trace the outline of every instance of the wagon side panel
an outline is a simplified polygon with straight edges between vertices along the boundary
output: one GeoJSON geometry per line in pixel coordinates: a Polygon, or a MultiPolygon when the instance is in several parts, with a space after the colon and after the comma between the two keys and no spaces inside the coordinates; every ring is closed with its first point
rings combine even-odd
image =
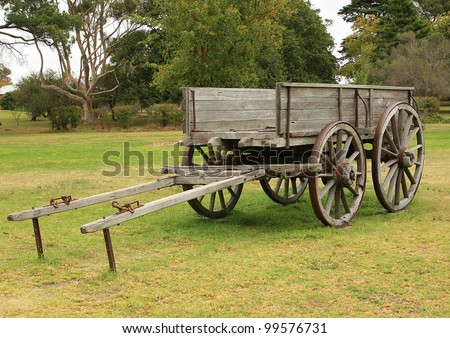
{"type": "Polygon", "coordinates": [[[277,132],[280,137],[289,137],[293,138],[305,136],[318,135],[321,129],[330,122],[339,121],[347,122],[357,128],[361,128],[365,133],[375,128],[383,112],[390,104],[398,102],[409,102],[412,92],[412,88],[403,88],[368,86],[323,85],[280,83],[277,87],[277,132]]]}
{"type": "Polygon", "coordinates": [[[185,127],[189,136],[194,132],[252,131],[275,129],[275,90],[271,89],[256,89],[214,88],[184,88],[184,105],[185,127]]]}

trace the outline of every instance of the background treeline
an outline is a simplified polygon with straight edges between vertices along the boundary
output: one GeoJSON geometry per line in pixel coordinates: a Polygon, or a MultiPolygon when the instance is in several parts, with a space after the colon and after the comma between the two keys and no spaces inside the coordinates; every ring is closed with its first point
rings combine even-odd
{"type": "MultiPolygon", "coordinates": [[[[174,118],[179,114],[180,86],[250,87],[273,88],[278,81],[334,83],[344,76],[349,82],[361,84],[379,84],[415,86],[417,96],[445,99],[450,98],[450,83],[449,0],[353,0],[338,13],[352,25],[353,33],[342,42],[340,61],[333,54],[334,40],[327,30],[328,22],[324,22],[309,1],[297,0],[262,0],[240,1],[236,0],[112,1],[67,1],[69,10],[61,8],[53,1],[0,1],[0,5],[5,12],[5,24],[0,29],[0,36],[9,29],[20,31],[35,44],[38,53],[42,44],[50,46],[60,54],[61,71],[40,72],[24,78],[17,84],[18,90],[8,99],[9,104],[27,111],[34,120],[39,116],[52,116],[55,107],[77,105],[82,107],[84,121],[119,121],[125,127],[129,125],[128,116],[143,114],[162,126],[181,123],[181,118],[174,118]],[[70,64],[69,55],[77,47],[82,55],[79,75],[70,64]],[[120,19],[121,29],[107,35],[99,27],[113,27],[120,19]],[[86,47],[98,43],[96,51],[86,47]]],[[[0,39],[0,46],[12,49],[15,45],[0,39]]]]}

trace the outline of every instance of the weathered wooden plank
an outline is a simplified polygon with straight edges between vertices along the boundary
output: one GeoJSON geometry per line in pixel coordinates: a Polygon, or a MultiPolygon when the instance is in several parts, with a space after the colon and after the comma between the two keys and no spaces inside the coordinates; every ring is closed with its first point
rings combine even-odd
{"type": "Polygon", "coordinates": [[[364,85],[351,85],[333,84],[311,83],[305,83],[285,82],[276,84],[283,87],[296,87],[325,88],[338,88],[343,87],[341,88],[356,89],[370,89],[372,88],[377,89],[381,89],[393,91],[409,91],[409,90],[413,91],[415,87],[408,87],[386,86],[364,85]]]}
{"type": "Polygon", "coordinates": [[[232,121],[237,124],[243,121],[250,120],[262,120],[273,121],[272,124],[276,123],[275,122],[275,109],[269,110],[240,110],[228,111],[230,110],[197,111],[197,122],[199,123],[203,122],[222,121],[232,121]]]}
{"type": "Polygon", "coordinates": [[[270,126],[269,121],[263,120],[245,120],[238,124],[231,121],[224,121],[202,122],[197,124],[195,131],[202,131],[207,132],[216,131],[220,132],[221,131],[248,131],[248,132],[275,127],[274,123],[270,126]]]}
{"type": "Polygon", "coordinates": [[[219,111],[224,112],[231,112],[236,111],[240,112],[249,111],[263,111],[267,110],[271,111],[275,111],[275,100],[272,99],[268,100],[264,100],[256,98],[246,100],[242,99],[238,99],[231,101],[226,101],[210,100],[200,101],[196,100],[195,108],[198,113],[206,111],[207,112],[219,111]]]}
{"type": "Polygon", "coordinates": [[[135,195],[142,193],[167,187],[173,186],[175,182],[173,177],[169,177],[151,182],[108,192],[92,196],[71,201],[70,205],[63,204],[59,204],[58,209],[51,205],[20,212],[13,213],[7,216],[8,221],[20,221],[49,215],[53,214],[81,208],[113,200],[135,195]]]}
{"type": "Polygon", "coordinates": [[[193,87],[188,89],[195,92],[196,101],[207,101],[211,100],[218,101],[232,101],[241,100],[243,101],[255,98],[258,98],[262,100],[275,100],[275,89],[262,89],[240,88],[213,88],[193,87]]]}
{"type": "Polygon", "coordinates": [[[153,212],[167,208],[214,192],[252,180],[265,175],[265,170],[261,170],[254,174],[245,176],[243,175],[230,178],[217,182],[202,186],[154,201],[147,203],[135,209],[133,213],[128,212],[119,214],[115,214],[105,218],[83,225],[80,229],[82,233],[90,233],[105,229],[118,224],[149,214],[153,212]]]}
{"type": "MultiPolygon", "coordinates": [[[[206,145],[208,141],[212,137],[221,137],[222,139],[233,140],[240,140],[245,137],[247,137],[252,141],[246,144],[247,147],[268,147],[281,148],[286,146],[285,139],[280,137],[275,131],[270,133],[255,131],[225,131],[210,131],[206,132],[202,131],[192,131],[192,137],[185,138],[182,142],[184,145],[199,144],[206,145]]],[[[306,130],[307,134],[306,137],[298,137],[292,140],[291,145],[293,146],[308,145],[313,145],[316,139],[317,131],[306,130]]]]}

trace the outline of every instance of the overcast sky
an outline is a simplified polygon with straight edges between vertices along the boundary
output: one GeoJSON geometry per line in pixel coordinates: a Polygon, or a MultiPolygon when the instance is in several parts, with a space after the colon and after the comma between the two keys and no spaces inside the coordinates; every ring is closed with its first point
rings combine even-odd
{"type": "MultiPolygon", "coordinates": [[[[351,0],[310,0],[313,8],[320,10],[320,14],[323,19],[329,19],[333,21],[333,25],[327,28],[334,38],[336,46],[335,49],[335,55],[339,56],[337,52],[339,50],[342,40],[351,33],[351,25],[341,20],[343,19],[336,14],[340,9],[351,2],[351,0]]],[[[40,67],[40,61],[37,52],[33,46],[22,50],[23,54],[23,58],[15,60],[10,58],[1,57],[2,61],[12,70],[11,78],[13,83],[17,83],[21,78],[28,75],[32,72],[37,72],[40,67]]],[[[59,67],[56,55],[47,50],[45,53],[47,55],[45,65],[45,69],[52,69],[59,70],[59,67]]]]}

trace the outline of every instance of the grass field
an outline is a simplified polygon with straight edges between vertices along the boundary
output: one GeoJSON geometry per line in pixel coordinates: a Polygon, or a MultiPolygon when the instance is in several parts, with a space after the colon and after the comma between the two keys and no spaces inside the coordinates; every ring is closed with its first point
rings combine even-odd
{"type": "MultiPolygon", "coordinates": [[[[108,203],[40,219],[46,259],[37,259],[31,222],[6,222],[6,214],[47,204],[50,198],[67,194],[77,198],[149,181],[155,178],[148,174],[141,177],[136,167],[129,177],[108,177],[101,174],[107,168],[102,162],[102,154],[109,150],[121,150],[124,142],[130,142],[131,148],[145,153],[153,149],[158,160],[162,153],[172,149],[171,144],[182,138],[181,132],[171,131],[145,132],[100,132],[90,131],[59,133],[45,132],[48,126],[45,121],[34,123],[23,121],[18,127],[10,115],[0,110],[0,202],[0,317],[446,317],[450,316],[449,276],[450,238],[449,234],[450,176],[450,127],[446,125],[428,125],[426,133],[427,156],[423,180],[416,198],[406,211],[396,214],[383,214],[370,181],[360,213],[349,227],[340,230],[323,227],[315,217],[307,193],[294,205],[284,207],[271,202],[256,182],[246,184],[241,199],[229,217],[223,220],[210,220],[200,217],[185,203],[110,229],[119,272],[109,273],[102,232],[82,236],[78,226],[115,212],[108,203]]],[[[168,195],[179,188],[140,195],[141,202],[168,195]]]]}

